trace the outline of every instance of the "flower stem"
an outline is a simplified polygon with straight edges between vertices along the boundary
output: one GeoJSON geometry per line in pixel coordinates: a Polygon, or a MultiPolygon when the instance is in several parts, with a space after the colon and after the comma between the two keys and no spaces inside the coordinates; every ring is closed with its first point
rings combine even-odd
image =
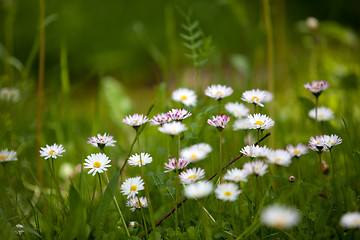
{"type": "Polygon", "coordinates": [[[144,213],[143,208],[140,203],[141,203],[139,198],[137,194],[136,196],[138,199],[139,204],[142,217],[143,221],[144,229],[145,227],[145,233],[147,237],[148,235],[148,233],[146,221],[144,213]]]}
{"type": "Polygon", "coordinates": [[[99,184],[101,197],[102,199],[103,195],[102,186],[100,173],[97,173],[99,181],[99,184]]]}
{"type": "Polygon", "coordinates": [[[316,99],[315,100],[316,104],[315,102],[315,134],[317,134],[318,130],[318,100],[319,96],[315,96],[316,99]]]}

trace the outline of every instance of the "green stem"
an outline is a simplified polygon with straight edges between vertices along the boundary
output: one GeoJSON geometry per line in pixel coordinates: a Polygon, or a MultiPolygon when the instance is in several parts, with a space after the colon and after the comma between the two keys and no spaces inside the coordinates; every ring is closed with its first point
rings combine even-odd
{"type": "Polygon", "coordinates": [[[316,101],[315,108],[315,134],[317,134],[318,130],[318,98],[320,97],[316,96],[316,100],[314,101],[316,101]]]}
{"type": "Polygon", "coordinates": [[[98,177],[100,190],[101,198],[103,197],[102,185],[101,180],[100,173],[97,173],[98,177]]]}
{"type": "Polygon", "coordinates": [[[136,196],[138,199],[139,204],[142,217],[145,230],[146,237],[147,235],[148,237],[148,233],[146,221],[144,213],[143,208],[140,203],[140,200],[137,194],[136,196]]]}

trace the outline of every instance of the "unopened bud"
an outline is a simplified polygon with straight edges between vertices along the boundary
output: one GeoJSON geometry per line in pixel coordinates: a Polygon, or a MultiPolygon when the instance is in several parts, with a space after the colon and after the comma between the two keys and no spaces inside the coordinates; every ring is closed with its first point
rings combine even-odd
{"type": "Polygon", "coordinates": [[[324,161],[322,159],[321,164],[322,171],[324,174],[328,174],[330,169],[329,170],[329,165],[324,161]]]}
{"type": "Polygon", "coordinates": [[[295,182],[295,177],[294,176],[290,176],[289,178],[289,182],[295,182]]]}
{"type": "Polygon", "coordinates": [[[308,17],[306,20],[306,24],[309,29],[313,30],[317,29],[319,24],[317,19],[313,17],[308,17]]]}

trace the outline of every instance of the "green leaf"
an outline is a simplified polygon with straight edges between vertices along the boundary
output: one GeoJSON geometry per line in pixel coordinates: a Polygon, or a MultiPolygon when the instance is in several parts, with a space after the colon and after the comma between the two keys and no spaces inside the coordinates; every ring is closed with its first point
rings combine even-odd
{"type": "Polygon", "coordinates": [[[33,234],[39,238],[42,239],[42,238],[39,234],[39,233],[34,230],[30,228],[24,227],[16,227],[13,229],[16,233],[16,231],[21,231],[28,232],[33,234]]]}
{"type": "Polygon", "coordinates": [[[199,21],[195,21],[187,28],[191,31],[195,29],[195,28],[199,26],[199,21]]]}
{"type": "Polygon", "coordinates": [[[16,236],[14,231],[11,225],[8,221],[1,207],[0,210],[0,239],[4,239],[9,240],[16,239],[16,236]]]}

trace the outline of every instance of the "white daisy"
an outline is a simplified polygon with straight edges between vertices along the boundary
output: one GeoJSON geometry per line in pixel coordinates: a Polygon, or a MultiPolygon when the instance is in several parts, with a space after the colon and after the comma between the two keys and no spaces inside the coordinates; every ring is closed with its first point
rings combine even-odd
{"type": "Polygon", "coordinates": [[[258,129],[262,130],[269,129],[274,126],[275,122],[269,117],[264,114],[264,115],[257,113],[258,114],[249,115],[247,119],[250,126],[248,127],[251,129],[258,129]]]}
{"type": "Polygon", "coordinates": [[[126,202],[126,206],[130,207],[131,212],[132,211],[135,211],[137,209],[144,208],[148,207],[148,203],[146,197],[140,197],[134,196],[136,197],[132,197],[126,202]]]}
{"type": "Polygon", "coordinates": [[[173,135],[171,136],[177,135],[182,132],[186,130],[188,130],[187,129],[186,125],[181,123],[182,122],[175,122],[177,121],[169,123],[164,123],[160,128],[159,126],[158,130],[166,134],[173,135]]]}
{"type": "Polygon", "coordinates": [[[292,154],[291,155],[288,151],[280,149],[276,149],[278,150],[269,151],[267,155],[266,155],[268,163],[270,163],[283,166],[289,166],[291,162],[292,154]]]}
{"type": "Polygon", "coordinates": [[[94,177],[96,173],[102,173],[108,169],[105,169],[111,166],[111,165],[107,164],[111,162],[111,161],[105,154],[101,153],[95,153],[97,154],[92,154],[88,156],[87,155],[87,159],[85,159],[84,168],[90,168],[90,172],[89,170],[88,174],[94,173],[93,174],[94,177]]]}
{"type": "Polygon", "coordinates": [[[212,151],[212,147],[209,144],[205,143],[200,143],[190,146],[192,147],[206,153],[207,154],[211,152],[212,151]]]}
{"type": "Polygon", "coordinates": [[[109,135],[106,134],[108,133],[104,133],[104,135],[98,134],[97,135],[97,136],[92,137],[91,136],[87,142],[88,144],[92,144],[93,146],[102,148],[106,146],[116,146],[113,144],[117,142],[114,139],[113,141],[113,136],[109,135]]]}
{"type": "Polygon", "coordinates": [[[191,147],[185,148],[180,151],[180,156],[186,160],[186,161],[191,162],[196,162],[200,160],[204,159],[207,157],[207,153],[205,151],[201,151],[199,148],[192,146],[191,147]]]}
{"type": "Polygon", "coordinates": [[[169,159],[169,162],[164,164],[165,165],[164,168],[168,170],[164,171],[164,172],[168,172],[173,171],[177,169],[182,169],[186,167],[189,163],[189,162],[182,158],[181,157],[178,161],[176,158],[173,158],[169,159]]]}
{"type": "Polygon", "coordinates": [[[195,106],[197,101],[197,96],[195,93],[195,91],[185,88],[180,88],[172,92],[172,99],[175,101],[180,102],[187,106],[195,106]]]}
{"type": "Polygon", "coordinates": [[[130,157],[128,161],[129,165],[136,166],[142,167],[140,166],[145,165],[152,162],[153,159],[152,158],[149,153],[141,153],[141,162],[140,159],[140,155],[136,153],[130,157]]]}
{"type": "MultiPolygon", "coordinates": [[[[332,110],[328,108],[324,107],[318,107],[317,116],[317,120],[320,121],[327,121],[333,119],[334,119],[334,114],[332,110]]],[[[315,119],[316,112],[316,108],[314,108],[309,111],[309,117],[312,117],[310,118],[315,119]]]]}
{"type": "Polygon", "coordinates": [[[199,181],[185,186],[184,191],[185,189],[185,195],[187,198],[196,199],[202,198],[208,196],[213,190],[213,185],[211,182],[205,181],[199,181]]]}
{"type": "Polygon", "coordinates": [[[193,168],[191,169],[187,169],[187,170],[182,172],[179,176],[180,181],[184,184],[190,184],[196,182],[196,181],[204,178],[205,176],[205,170],[204,170],[200,168],[193,168]]]}
{"type": "Polygon", "coordinates": [[[1,164],[3,162],[13,161],[17,161],[18,160],[16,155],[18,154],[14,151],[13,150],[9,151],[7,150],[9,149],[5,149],[0,151],[0,160],[1,164]]]}
{"type": "Polygon", "coordinates": [[[161,113],[155,116],[151,119],[150,120],[150,125],[154,126],[155,125],[162,125],[162,124],[170,122],[172,119],[165,113],[161,113]]]}
{"type": "Polygon", "coordinates": [[[219,115],[215,116],[217,117],[213,116],[211,121],[211,119],[208,119],[207,122],[208,124],[217,128],[220,130],[225,128],[225,127],[230,120],[230,117],[228,117],[225,115],[219,115]]]}
{"type": "Polygon", "coordinates": [[[324,81],[314,81],[310,84],[311,83],[306,83],[304,86],[304,87],[312,92],[315,96],[319,96],[322,92],[323,91],[328,88],[329,85],[328,82],[324,81]]]}
{"type": "Polygon", "coordinates": [[[127,195],[127,198],[135,197],[139,192],[139,191],[144,190],[144,182],[141,177],[136,177],[132,178],[129,178],[127,179],[122,183],[120,188],[123,195],[127,195]]]}
{"type": "Polygon", "coordinates": [[[225,201],[235,201],[240,193],[243,191],[239,190],[237,185],[233,183],[221,183],[220,185],[219,183],[214,192],[215,192],[216,198],[225,201]]]}
{"type": "Polygon", "coordinates": [[[122,122],[127,124],[136,128],[145,123],[149,121],[148,117],[143,115],[144,114],[134,114],[132,115],[126,116],[122,121],[122,122]]]}
{"type": "Polygon", "coordinates": [[[260,176],[262,176],[267,172],[268,166],[269,165],[260,160],[256,160],[258,161],[252,162],[253,161],[248,162],[243,165],[243,169],[250,175],[250,174],[254,174],[260,176]]]}
{"type": "Polygon", "coordinates": [[[178,121],[182,121],[182,120],[187,118],[191,116],[192,114],[192,113],[185,109],[174,109],[170,110],[170,111],[166,113],[168,117],[172,120],[178,121]]]}
{"type": "Polygon", "coordinates": [[[230,102],[226,104],[225,105],[225,109],[235,117],[238,118],[244,117],[248,115],[249,114],[249,110],[244,104],[237,102],[230,102]]]}
{"type": "Polygon", "coordinates": [[[249,172],[245,170],[242,170],[235,168],[231,169],[229,169],[225,174],[223,178],[225,180],[227,180],[237,182],[241,181],[246,182],[248,181],[247,178],[249,174],[249,172]]]}
{"type": "Polygon", "coordinates": [[[332,135],[330,136],[328,135],[324,135],[324,140],[326,145],[328,149],[333,149],[331,148],[342,143],[342,139],[336,135],[332,135]]]}
{"type": "Polygon", "coordinates": [[[340,225],[345,228],[347,229],[354,228],[360,228],[360,213],[358,212],[349,212],[343,215],[342,216],[340,220],[340,225]]]}
{"type": "Polygon", "coordinates": [[[241,119],[236,119],[233,124],[232,126],[234,131],[239,130],[245,130],[249,129],[250,125],[247,119],[245,118],[239,118],[241,119]]]}
{"type": "Polygon", "coordinates": [[[241,100],[246,101],[244,102],[252,103],[258,105],[262,107],[264,106],[262,103],[262,102],[271,100],[271,95],[268,94],[270,93],[259,89],[252,89],[254,90],[250,90],[243,92],[241,100]]]}
{"type": "Polygon", "coordinates": [[[46,145],[46,147],[41,147],[40,154],[41,157],[45,157],[45,159],[51,158],[55,159],[59,156],[63,156],[61,155],[64,151],[65,153],[65,150],[62,145],[63,144],[57,145],[55,142],[52,146],[46,145]]]}
{"type": "Polygon", "coordinates": [[[308,147],[305,145],[301,143],[297,144],[299,145],[294,146],[292,145],[288,145],[286,148],[287,151],[294,157],[294,156],[299,157],[304,154],[308,153],[308,147]]]}
{"type": "Polygon", "coordinates": [[[309,144],[309,148],[314,151],[321,152],[328,151],[328,148],[325,139],[323,135],[319,136],[317,136],[314,138],[315,137],[310,137],[309,144]]]}
{"type": "Polygon", "coordinates": [[[253,145],[248,145],[242,148],[240,152],[247,156],[252,158],[259,157],[265,157],[269,151],[270,149],[267,148],[265,144],[262,148],[261,146],[252,144],[253,145]]]}
{"type": "Polygon", "coordinates": [[[218,85],[212,85],[207,87],[205,91],[205,95],[215,99],[218,100],[220,100],[226,97],[231,95],[233,93],[233,89],[224,85],[216,84],[218,85]]]}
{"type": "Polygon", "coordinates": [[[275,228],[284,229],[292,227],[298,224],[299,220],[300,220],[300,216],[297,210],[293,208],[280,205],[272,205],[263,209],[261,213],[261,219],[264,225],[275,228]]]}

